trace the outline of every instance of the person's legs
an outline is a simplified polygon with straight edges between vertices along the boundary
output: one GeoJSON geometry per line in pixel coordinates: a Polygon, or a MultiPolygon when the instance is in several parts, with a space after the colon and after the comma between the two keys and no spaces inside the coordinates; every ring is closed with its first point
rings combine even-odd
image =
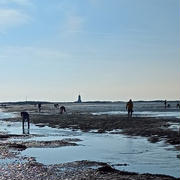
{"type": "Polygon", "coordinates": [[[23,135],[25,133],[24,128],[24,122],[25,120],[23,116],[22,121],[22,125],[23,135]]]}
{"type": "Polygon", "coordinates": [[[130,111],[130,116],[132,117],[133,110],[130,111]]]}
{"type": "Polygon", "coordinates": [[[30,128],[30,120],[28,116],[27,120],[28,122],[28,131],[30,128]]]}
{"type": "Polygon", "coordinates": [[[131,118],[132,116],[132,111],[133,113],[132,109],[128,109],[128,118],[131,118]]]}
{"type": "Polygon", "coordinates": [[[128,108],[128,120],[130,117],[130,112],[128,108]]]}

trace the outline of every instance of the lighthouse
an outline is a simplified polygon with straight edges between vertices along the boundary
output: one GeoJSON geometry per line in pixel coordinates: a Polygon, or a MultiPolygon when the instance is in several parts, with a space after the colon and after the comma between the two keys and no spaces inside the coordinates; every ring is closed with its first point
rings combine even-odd
{"type": "Polygon", "coordinates": [[[81,96],[79,94],[78,97],[77,103],[81,103],[82,101],[81,100],[81,96]]]}

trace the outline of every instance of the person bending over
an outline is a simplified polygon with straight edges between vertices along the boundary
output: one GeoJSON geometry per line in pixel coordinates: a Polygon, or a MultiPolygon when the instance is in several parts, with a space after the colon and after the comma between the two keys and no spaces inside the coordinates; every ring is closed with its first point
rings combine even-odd
{"type": "Polygon", "coordinates": [[[21,112],[22,122],[23,135],[25,133],[24,128],[24,124],[26,120],[28,124],[28,133],[30,128],[30,123],[29,114],[26,112],[21,112]]]}
{"type": "Polygon", "coordinates": [[[66,110],[64,106],[61,106],[60,109],[60,114],[64,114],[62,113],[67,111],[66,110]]]}

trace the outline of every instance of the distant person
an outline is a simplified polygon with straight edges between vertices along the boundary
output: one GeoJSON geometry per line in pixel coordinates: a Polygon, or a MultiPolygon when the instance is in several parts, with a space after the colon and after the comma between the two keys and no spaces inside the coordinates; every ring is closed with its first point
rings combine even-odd
{"type": "Polygon", "coordinates": [[[180,104],[178,102],[176,106],[176,107],[180,109],[180,104]]]}
{"type": "Polygon", "coordinates": [[[169,104],[166,106],[169,108],[172,106],[169,104]]]}
{"type": "Polygon", "coordinates": [[[60,114],[64,114],[62,113],[67,111],[66,110],[64,106],[61,106],[60,109],[60,114]]]}
{"type": "Polygon", "coordinates": [[[127,102],[126,107],[127,112],[128,110],[128,118],[132,117],[133,109],[133,103],[131,99],[127,102]]]}
{"type": "Polygon", "coordinates": [[[54,107],[57,108],[59,107],[59,104],[54,104],[54,107]]]}
{"type": "Polygon", "coordinates": [[[38,103],[38,111],[41,112],[41,103],[38,103]]]}
{"type": "Polygon", "coordinates": [[[167,106],[167,100],[165,100],[164,102],[165,110],[167,106]]]}
{"type": "Polygon", "coordinates": [[[28,135],[29,133],[30,125],[30,121],[29,114],[26,112],[21,112],[22,122],[23,135],[24,133],[25,135],[25,129],[24,124],[26,120],[28,124],[28,135]]]}

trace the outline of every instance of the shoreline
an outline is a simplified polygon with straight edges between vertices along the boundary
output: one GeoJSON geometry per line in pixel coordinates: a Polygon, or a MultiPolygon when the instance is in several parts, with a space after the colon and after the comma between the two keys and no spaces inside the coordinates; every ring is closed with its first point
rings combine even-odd
{"type": "MultiPolygon", "coordinates": [[[[89,131],[94,130],[98,133],[106,133],[104,132],[120,129],[123,131],[119,132],[112,132],[117,133],[124,134],[132,136],[140,136],[148,138],[149,141],[154,143],[163,140],[167,143],[171,144],[179,150],[179,146],[180,142],[178,132],[172,130],[167,128],[169,127],[168,122],[172,122],[174,123],[179,122],[178,119],[172,119],[168,120],[151,118],[134,118],[129,120],[124,116],[110,116],[108,115],[94,116],[88,113],[86,114],[76,113],[60,115],[61,114],[39,114],[35,112],[31,114],[31,122],[35,124],[40,124],[44,127],[46,125],[50,127],[75,129],[75,130],[79,129],[85,132],[89,131]]],[[[84,175],[89,173],[90,177],[98,179],[99,176],[105,179],[109,178],[113,179],[122,178],[127,178],[135,180],[141,177],[145,180],[151,177],[156,180],[165,179],[173,180],[174,179],[179,179],[174,177],[163,175],[142,174],[134,173],[130,173],[126,172],[127,174],[121,172],[123,171],[113,170],[109,170],[112,172],[106,172],[100,171],[96,169],[91,169],[91,166],[85,170],[81,171],[77,171],[81,165],[82,166],[86,166],[83,161],[78,163],[76,162],[61,164],[61,167],[65,166],[69,167],[73,164],[76,164],[76,169],[74,166],[77,172],[76,176],[73,174],[66,172],[61,172],[58,178],[59,179],[65,175],[70,179],[82,178],[86,176],[84,175]]],[[[53,166],[46,166],[34,163],[34,167],[39,166],[44,168],[44,167],[48,169],[48,172],[53,166]]],[[[15,121],[19,122],[21,120],[19,117],[17,118],[4,119],[4,121],[15,121]]],[[[19,109],[12,108],[10,109],[6,109],[6,112],[15,112],[19,113],[19,109]]],[[[46,178],[44,177],[41,179],[50,179],[50,175],[46,174],[46,178]]],[[[58,165],[54,165],[53,169],[58,169],[58,165]]],[[[90,162],[86,161],[87,165],[90,162]]],[[[30,164],[33,162],[27,162],[30,164]]],[[[108,167],[108,164],[104,165],[108,167]]],[[[53,179],[56,179],[55,175],[53,179]]],[[[87,175],[85,179],[88,179],[87,175]]],[[[56,170],[58,171],[55,174],[60,170],[56,170]]]]}

